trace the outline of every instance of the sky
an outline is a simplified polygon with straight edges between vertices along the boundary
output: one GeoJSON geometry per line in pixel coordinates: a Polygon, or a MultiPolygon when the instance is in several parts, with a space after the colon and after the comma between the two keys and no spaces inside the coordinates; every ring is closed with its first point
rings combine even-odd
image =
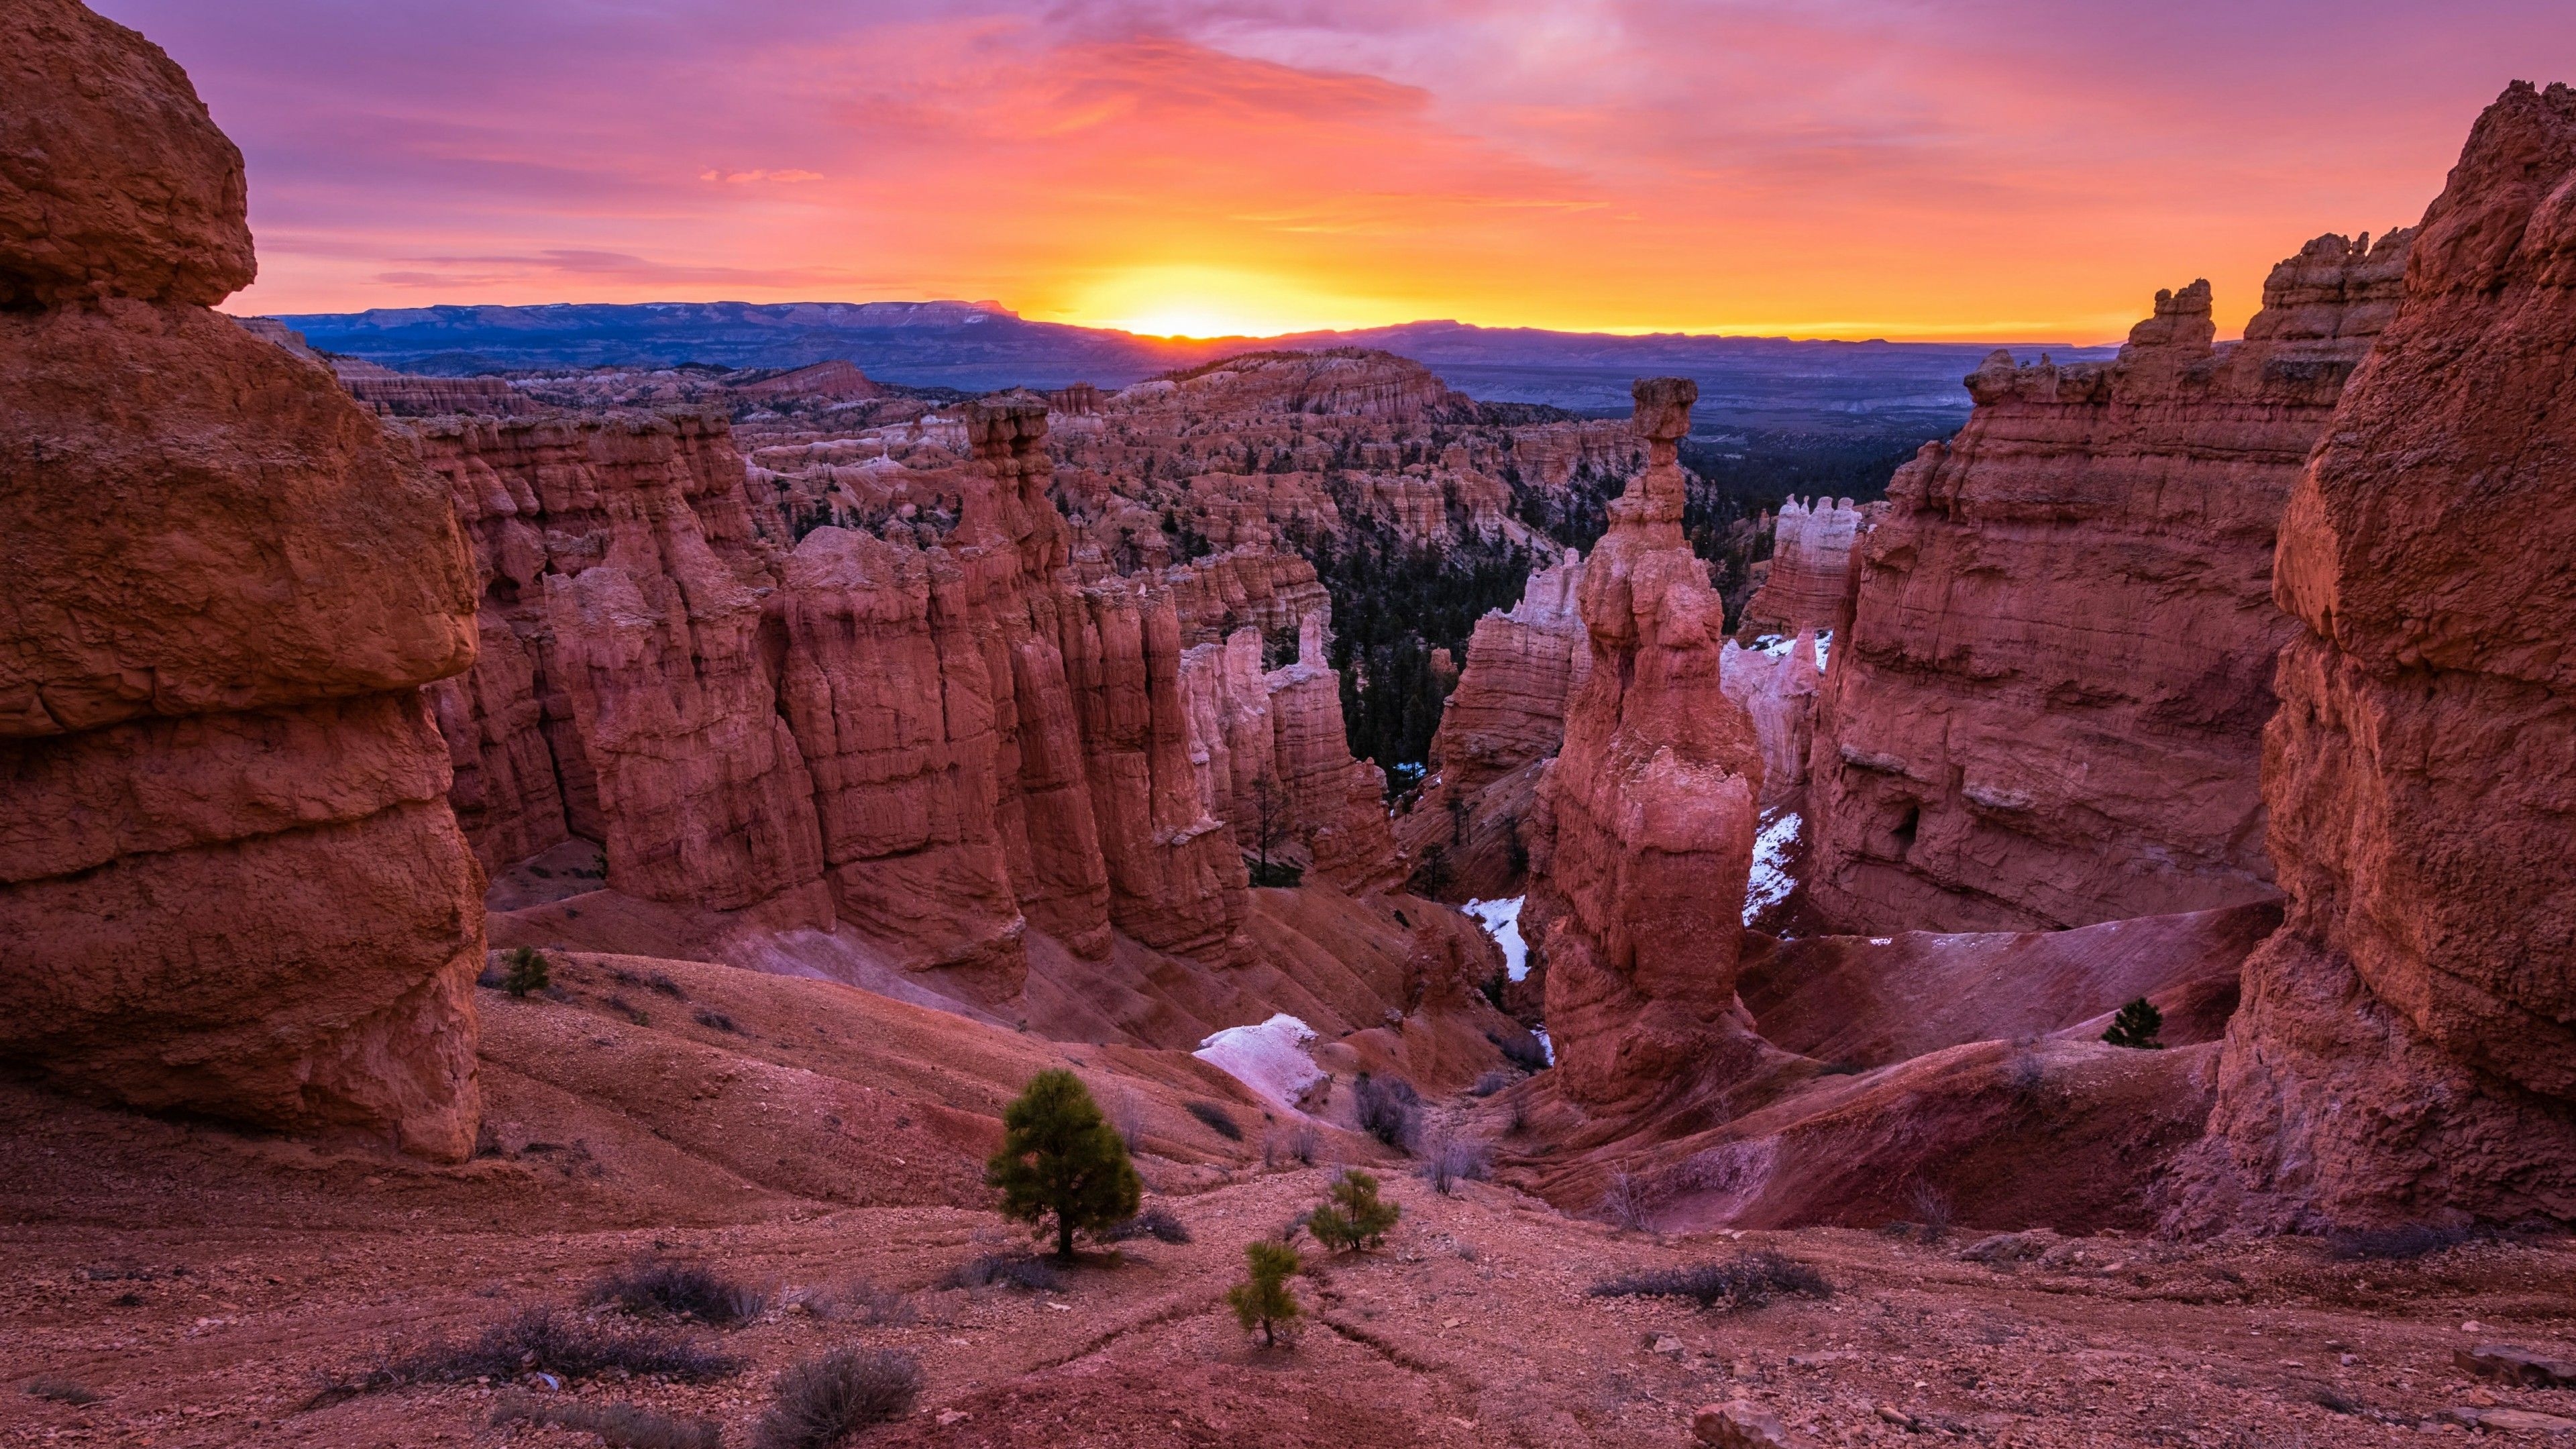
{"type": "Polygon", "coordinates": [[[2117,340],[2159,289],[2211,278],[2223,332],[2242,326],[2269,266],[2314,235],[2411,225],[2439,187],[2476,113],[2512,79],[2576,79],[2569,0],[2165,0],[1208,0],[90,0],[171,52],[247,157],[261,278],[228,309],[272,314],[469,302],[988,299],[1033,318],[1164,334],[1258,334],[1436,318],[1571,330],[2079,342],[2117,340]]]}

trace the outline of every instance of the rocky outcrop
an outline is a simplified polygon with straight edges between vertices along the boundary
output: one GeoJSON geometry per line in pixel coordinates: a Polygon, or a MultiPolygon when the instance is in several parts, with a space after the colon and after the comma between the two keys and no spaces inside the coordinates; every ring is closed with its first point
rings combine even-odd
{"type": "Polygon", "coordinates": [[[2576,579],[2565,563],[2576,542],[2576,361],[2576,90],[2515,84],[2481,119],[2417,236],[2401,303],[2293,492],[2282,527],[2273,591],[2297,630],[2279,663],[2280,709],[2264,737],[2271,851],[2290,901],[2287,922],[2246,964],[2245,1006],[2229,1030],[2205,1169],[2176,1204],[2180,1225],[2283,1228],[2456,1219],[2576,1218],[2576,859],[2567,848],[2576,794],[2576,579]]]}
{"type": "Polygon", "coordinates": [[[1274,759],[1293,828],[1301,835],[1315,869],[1328,879],[1354,892],[1392,888],[1402,876],[1385,809],[1386,777],[1376,765],[1350,757],[1336,673],[1325,660],[1325,616],[1312,613],[1301,625],[1298,658],[1264,677],[1274,732],[1274,759]]]}
{"type": "Polygon", "coordinates": [[[1541,944],[1547,965],[1546,1008],[1565,1094],[1595,1104],[1633,1100],[1679,1078],[1722,1079],[1750,1069],[1765,1052],[1735,996],[1740,910],[1751,862],[1762,767],[1752,722],[1720,687],[1723,610],[1682,533],[1683,483],[1675,452],[1697,390],[1687,379],[1654,379],[1637,384],[1636,426],[1651,448],[1649,466],[1610,507],[1610,529],[1585,563],[1579,596],[1592,664],[1567,713],[1563,748],[1540,784],[1541,822],[1523,931],[1541,944]]]}
{"type": "Polygon", "coordinates": [[[1746,711],[1755,728],[1763,763],[1763,807],[1803,809],[1813,740],[1816,695],[1824,677],[1813,629],[1801,629],[1785,647],[1749,651],[1729,641],[1722,650],[1721,681],[1727,695],[1746,711]]]}
{"type": "Polygon", "coordinates": [[[2036,928],[2215,907],[2273,895],[2257,778],[2258,734],[2273,709],[2272,660],[2292,629],[2268,598],[2272,542],[2289,489],[2352,372],[2392,312],[2408,245],[2401,232],[2374,244],[2324,236],[2275,269],[2243,342],[2215,346],[2206,284],[2163,295],[2113,364],[2017,366],[2000,351],[1967,380],[1977,409],[1956,440],[1928,446],[1891,481],[1886,515],[1857,542],[1855,600],[1837,639],[1820,703],[1808,816],[1815,848],[1807,898],[1844,930],[2036,928]]]}
{"type": "Polygon", "coordinates": [[[481,580],[483,656],[474,672],[430,691],[457,770],[452,802],[489,871],[575,836],[603,844],[610,887],[644,898],[736,910],[781,900],[780,924],[827,925],[812,779],[780,710],[759,634],[769,578],[743,501],[740,466],[719,416],[678,412],[516,420],[445,418],[409,428],[419,454],[442,479],[474,545],[481,580]]]}
{"type": "Polygon", "coordinates": [[[1792,633],[1802,629],[1831,629],[1839,615],[1846,596],[1853,541],[1863,517],[1850,498],[1835,500],[1819,496],[1807,504],[1794,497],[1785,500],[1774,522],[1774,546],[1765,580],[1745,604],[1741,620],[1747,628],[1792,633]]]}
{"type": "Polygon", "coordinates": [[[473,661],[472,574],[443,492],[330,378],[206,309],[252,277],[242,164],[175,64],[143,38],[66,0],[28,0],[0,14],[0,571],[9,579],[0,624],[0,930],[12,968],[0,975],[0,1060],[69,1088],[142,1107],[297,1132],[358,1132],[443,1160],[470,1153],[478,1114],[472,978],[483,962],[481,877],[443,798],[449,770],[417,688],[473,661]]]}
{"type": "Polygon", "coordinates": [[[1557,564],[1531,572],[1520,600],[1509,613],[1491,611],[1477,621],[1457,687],[1450,696],[1431,747],[1431,764],[1446,791],[1469,796],[1527,764],[1557,754],[1563,737],[1565,707],[1590,671],[1592,655],[1578,604],[1585,569],[1581,554],[1570,551],[1557,564]]]}

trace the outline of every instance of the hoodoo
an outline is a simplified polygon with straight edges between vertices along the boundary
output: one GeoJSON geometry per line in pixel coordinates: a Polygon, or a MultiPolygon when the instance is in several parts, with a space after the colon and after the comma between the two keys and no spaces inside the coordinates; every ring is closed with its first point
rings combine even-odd
{"type": "Polygon", "coordinates": [[[241,154],[216,130],[185,76],[155,45],[67,0],[22,0],[0,18],[0,497],[0,943],[0,1056],[68,1087],[144,1107],[304,1132],[356,1131],[424,1156],[460,1160],[473,1148],[478,1109],[472,981],[483,960],[482,877],[445,801],[450,768],[418,687],[468,667],[475,652],[473,575],[444,491],[332,378],[209,310],[254,275],[241,154]]]}
{"type": "Polygon", "coordinates": [[[2112,364],[2018,366],[2000,351],[1967,380],[1977,409],[1955,440],[1928,445],[1891,480],[1885,517],[1857,538],[1855,594],[1819,699],[1808,818],[1814,842],[1808,899],[1835,926],[1850,931],[2042,929],[2270,899],[2272,872],[2263,850],[2258,737],[2273,709],[2272,660],[2293,629],[2269,598],[2273,540],[2290,487],[2349,378],[2394,309],[2409,238],[2401,231],[2372,242],[2322,236],[2273,269],[2243,342],[2216,345],[2206,283],[2161,295],[2112,364]]]}
{"type": "Polygon", "coordinates": [[[1688,379],[1658,378],[1636,384],[1636,427],[1651,449],[1648,466],[1609,507],[1609,530],[1584,566],[1579,599],[1592,661],[1567,711],[1563,748],[1538,787],[1542,826],[1522,929],[1543,945],[1548,971],[1545,1001],[1566,1094],[1592,1103],[1634,1098],[1682,1075],[1724,1076],[1730,1050],[1761,1051],[1735,996],[1740,907],[1750,869],[1763,767],[1751,719],[1721,688],[1722,607],[1679,527],[1685,499],[1676,450],[1698,390],[1688,379]]]}
{"type": "Polygon", "coordinates": [[[2567,348],[2576,326],[2576,89],[2515,84],[2485,113],[2417,235],[2400,305],[2292,495],[2281,535],[2274,595],[2297,623],[2280,665],[2281,707],[2265,734],[2264,791],[2288,920],[2245,966],[2245,1003],[2227,1039],[2208,1160],[2176,1211],[2186,1225],[2295,1229],[2448,1219],[2576,1218],[2576,857],[2568,848],[2576,807],[2576,626],[2576,365],[2567,348]]]}

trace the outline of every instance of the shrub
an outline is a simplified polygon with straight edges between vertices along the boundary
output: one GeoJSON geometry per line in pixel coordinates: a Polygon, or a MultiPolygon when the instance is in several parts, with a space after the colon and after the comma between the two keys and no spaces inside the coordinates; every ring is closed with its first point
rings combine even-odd
{"type": "Polygon", "coordinates": [[[1822,1299],[1831,1296],[1831,1286],[1815,1268],[1770,1250],[1755,1250],[1728,1261],[1679,1268],[1648,1270],[1602,1281],[1589,1289],[1589,1296],[1664,1296],[1692,1298],[1703,1308],[1742,1311],[1761,1307],[1781,1293],[1822,1299]]]}
{"type": "Polygon", "coordinates": [[[1384,1144],[1400,1151],[1411,1152],[1419,1136],[1420,1096],[1412,1084],[1400,1077],[1377,1077],[1363,1071],[1354,1081],[1354,1114],[1361,1129],[1384,1144]]]}
{"type": "Polygon", "coordinates": [[[1545,1070],[1549,1065],[1546,1050],[1534,1033],[1524,1030],[1503,1035],[1497,1044],[1506,1061],[1524,1072],[1534,1074],[1545,1070]]]}
{"type": "Polygon", "coordinates": [[[1927,1244],[1937,1244],[1946,1236],[1953,1221],[1953,1207],[1951,1198],[1947,1193],[1929,1182],[1917,1182],[1910,1195],[1914,1212],[1921,1225],[1921,1240],[1927,1244]]]}
{"type": "Polygon", "coordinates": [[[2467,1230],[2418,1224],[2374,1229],[2344,1229],[2331,1232],[2327,1238],[2328,1254],[2337,1260],[2402,1259],[2421,1257],[2456,1246],[2470,1238],[2467,1230]]]}
{"type": "Polygon", "coordinates": [[[77,1406],[85,1406],[99,1402],[102,1397],[78,1382],[54,1377],[39,1377],[24,1385],[24,1393],[47,1401],[77,1406]]]}
{"type": "Polygon", "coordinates": [[[728,1014],[709,1008],[700,1008],[694,1012],[694,1020],[700,1025],[726,1033],[739,1033],[740,1029],[735,1021],[728,1014]]]}
{"type": "Polygon", "coordinates": [[[1113,1100],[1108,1112],[1110,1122],[1131,1154],[1138,1150],[1142,1141],[1143,1118],[1141,1106],[1132,1091],[1121,1089],[1113,1100]]]}
{"type": "Polygon", "coordinates": [[[1621,1229],[1638,1230],[1645,1226],[1649,1211],[1645,1187],[1637,1177],[1624,1171],[1615,1171],[1608,1177],[1599,1210],[1606,1220],[1621,1229]]]}
{"type": "Polygon", "coordinates": [[[1037,1225],[1053,1216],[1057,1256],[1071,1259],[1075,1232],[1103,1229],[1137,1214],[1142,1187],[1125,1145],[1074,1073],[1060,1068],[1040,1071],[1006,1112],[1004,1144],[987,1163],[986,1182],[1002,1192],[1001,1211],[1007,1217],[1037,1225]]]}
{"type": "Polygon", "coordinates": [[[545,955],[533,948],[522,946],[509,951],[502,986],[513,997],[524,998],[532,993],[546,990],[551,984],[550,967],[545,955]]]}
{"type": "Polygon", "coordinates": [[[997,1285],[1031,1291],[1057,1291],[1063,1286],[1063,1280],[1053,1267],[1041,1260],[1017,1254],[985,1254],[960,1265],[941,1278],[937,1286],[947,1289],[973,1288],[997,1285]]]}
{"type": "Polygon", "coordinates": [[[1185,1104],[1189,1114],[1221,1136],[1231,1141],[1241,1141],[1243,1136],[1242,1130],[1228,1111],[1220,1104],[1211,1101],[1195,1100],[1185,1104]]]}
{"type": "Polygon", "coordinates": [[[1470,1095],[1479,1098],[1488,1097],[1509,1087],[1515,1080],[1508,1072],[1498,1070],[1484,1072],[1469,1090],[1470,1095]]]}
{"type": "Polygon", "coordinates": [[[1276,1343],[1280,1330],[1299,1316],[1302,1310],[1287,1286],[1287,1278],[1301,1266],[1298,1253],[1285,1244],[1261,1239],[1246,1246],[1249,1277],[1228,1290],[1227,1300],[1246,1333],[1259,1329],[1264,1348],[1276,1343]]]}
{"type": "Polygon", "coordinates": [[[1171,1211],[1159,1205],[1145,1207],[1136,1215],[1101,1232],[1098,1236],[1103,1242],[1118,1242],[1147,1237],[1169,1244],[1185,1244],[1193,1241],[1187,1227],[1171,1211]]]}
{"type": "Polygon", "coordinates": [[[1400,1207],[1379,1197],[1379,1181],[1373,1174],[1355,1168],[1345,1170],[1331,1187],[1328,1201],[1312,1210],[1305,1225],[1321,1245],[1336,1252],[1375,1247],[1382,1243],[1386,1233],[1400,1220],[1400,1207]]]}
{"type": "Polygon", "coordinates": [[[741,1360],[709,1349],[693,1339],[669,1330],[595,1323],[546,1305],[524,1309],[465,1343],[438,1342],[398,1360],[357,1387],[386,1387],[415,1382],[455,1382],[483,1378],[509,1380],[525,1372],[545,1371],[567,1379],[589,1377],[614,1369],[637,1375],[659,1375],[684,1381],[708,1381],[738,1371],[741,1360]]]}
{"type": "Polygon", "coordinates": [[[850,1321],[869,1326],[905,1326],[917,1321],[918,1312],[907,1294],[879,1288],[868,1280],[859,1279],[840,1289],[808,1291],[801,1295],[801,1301],[808,1312],[825,1320],[850,1321]]]}
{"type": "Polygon", "coordinates": [[[2104,1041],[2116,1046],[2138,1049],[2161,1049],[2163,1044],[2159,1041],[2163,1014],[2150,1001],[2141,997],[2120,1008],[2103,1037],[2104,1041]]]}
{"type": "Polygon", "coordinates": [[[735,1326],[758,1318],[768,1308],[768,1295],[757,1288],[727,1279],[705,1266],[664,1261],[647,1255],[592,1285],[586,1301],[594,1305],[612,1305],[631,1313],[655,1313],[694,1319],[720,1327],[735,1326]]]}
{"type": "Polygon", "coordinates": [[[686,994],[677,982],[666,972],[657,970],[647,974],[646,983],[654,991],[676,1000],[686,1000],[686,994]]]}
{"type": "Polygon", "coordinates": [[[1484,1181],[1490,1175],[1491,1155],[1488,1145],[1471,1139],[1444,1133],[1434,1139],[1422,1166],[1423,1174],[1439,1194],[1450,1195],[1458,1179],[1484,1181]]]}
{"type": "Polygon", "coordinates": [[[522,1423],[560,1427],[597,1434],[608,1449],[721,1449],[721,1430],[715,1422],[703,1419],[681,1420],[627,1402],[599,1406],[580,1404],[546,1404],[515,1393],[498,1401],[491,1422],[495,1428],[522,1423]]]}
{"type": "Polygon", "coordinates": [[[843,1349],[790,1367],[777,1377],[772,1402],[754,1430],[754,1449],[824,1449],[844,1442],[859,1430],[897,1418],[908,1412],[920,1392],[922,1377],[917,1361],[909,1354],[886,1350],[843,1349]]]}

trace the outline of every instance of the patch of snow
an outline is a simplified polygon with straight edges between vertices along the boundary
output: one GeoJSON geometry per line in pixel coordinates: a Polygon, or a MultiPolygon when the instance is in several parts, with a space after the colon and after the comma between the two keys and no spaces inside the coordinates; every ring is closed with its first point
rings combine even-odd
{"type": "Polygon", "coordinates": [[[1304,1093],[1327,1075],[1310,1056],[1308,1048],[1318,1034],[1298,1017],[1281,1012],[1258,1024],[1225,1029],[1206,1038],[1192,1055],[1217,1067],[1281,1106],[1293,1110],[1304,1093]]]}
{"type": "Polygon", "coordinates": [[[1801,824],[1801,816],[1791,811],[1767,812],[1757,836],[1743,910],[1743,923],[1749,926],[1766,909],[1786,899],[1798,884],[1787,867],[1801,824]]]}
{"type": "Polygon", "coordinates": [[[1829,648],[1832,640],[1832,631],[1828,630],[1817,633],[1815,644],[1816,661],[1820,670],[1828,667],[1829,648]]]}
{"type": "Polygon", "coordinates": [[[1893,938],[1869,938],[1870,944],[1874,946],[1885,946],[1892,945],[1893,938]]]}
{"type": "Polygon", "coordinates": [[[1518,919],[1525,897],[1492,900],[1471,900],[1461,910],[1478,921],[1488,935],[1494,939],[1504,954],[1508,980],[1520,981],[1526,978],[1528,969],[1526,944],[1518,928],[1518,919]]]}
{"type": "Polygon", "coordinates": [[[1541,1046],[1547,1062],[1551,1067],[1554,1063],[1554,1056],[1552,1042],[1546,1030],[1542,1027],[1534,1030],[1533,1034],[1541,1046]]]}

